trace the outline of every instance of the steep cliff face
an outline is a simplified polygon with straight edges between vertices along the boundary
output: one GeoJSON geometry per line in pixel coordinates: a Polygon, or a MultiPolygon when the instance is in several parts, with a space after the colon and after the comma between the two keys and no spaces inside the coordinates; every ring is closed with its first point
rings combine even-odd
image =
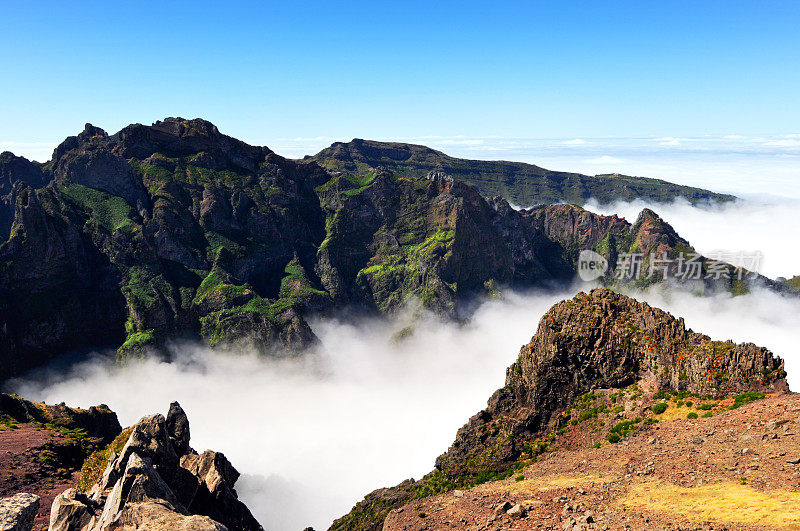
{"type": "Polygon", "coordinates": [[[713,341],[709,337],[686,329],[683,320],[607,289],[597,289],[553,306],[543,317],[530,343],[522,347],[517,361],[508,368],[505,385],[491,396],[487,408],[472,417],[458,432],[452,446],[436,460],[436,470],[419,481],[409,480],[395,487],[372,492],[347,515],[333,524],[332,529],[380,529],[383,519],[390,510],[418,498],[503,478],[548,450],[558,434],[586,420],[603,416],[604,421],[594,431],[610,440],[657,421],[653,399],[661,395],[694,396],[716,407],[722,398],[728,398],[731,404],[762,397],[767,393],[788,391],[783,362],[766,349],[748,343],[737,345],[728,341],[713,341]],[[630,409],[636,417],[619,416],[630,409]]]}
{"type": "MultiPolygon", "coordinates": [[[[139,354],[174,337],[200,338],[210,345],[247,344],[265,352],[277,348],[302,349],[316,340],[304,316],[346,305],[385,315],[410,302],[451,318],[460,314],[465,301],[505,286],[528,287],[572,280],[579,251],[589,247],[607,256],[613,268],[620,253],[652,250],[674,254],[692,248],[652,212],[645,212],[633,226],[616,217],[599,216],[570,205],[551,205],[517,212],[502,198],[485,199],[473,188],[440,171],[401,173],[402,168],[361,167],[354,173],[325,170],[313,161],[288,161],[264,147],[251,146],[220,133],[214,125],[199,119],[169,118],[149,126],[134,124],[113,135],[89,124],[81,133],[64,141],[47,164],[32,163],[4,152],[0,159],[0,265],[0,380],[46,362],[51,356],[71,349],[117,347],[121,358],[139,354]]],[[[637,279],[613,280],[609,274],[606,281],[647,285],[637,279]]]]}

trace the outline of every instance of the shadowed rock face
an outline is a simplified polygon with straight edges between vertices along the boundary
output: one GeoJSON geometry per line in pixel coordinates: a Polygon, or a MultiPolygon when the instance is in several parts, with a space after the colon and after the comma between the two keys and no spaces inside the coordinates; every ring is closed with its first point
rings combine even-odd
{"type": "Polygon", "coordinates": [[[97,530],[129,526],[136,529],[262,530],[245,505],[238,500],[234,487],[239,474],[221,453],[208,451],[198,454],[189,448],[189,431],[185,413],[176,402],[171,405],[167,420],[161,415],[146,416],[134,426],[127,441],[118,454],[112,454],[104,474],[86,495],[69,488],[55,499],[51,512],[50,531],[97,530]]]}
{"type": "Polygon", "coordinates": [[[393,508],[400,507],[412,499],[455,488],[468,487],[487,478],[504,477],[523,456],[536,456],[536,446],[555,426],[568,406],[584,394],[600,389],[618,389],[645,382],[650,389],[684,391],[712,397],[723,397],[751,392],[788,392],[783,361],[764,348],[748,343],[738,345],[723,341],[713,341],[707,336],[686,329],[683,320],[658,309],[607,289],[597,289],[554,305],[543,317],[530,343],[522,347],[517,361],[507,369],[505,386],[493,394],[486,409],[473,416],[458,432],[451,447],[436,460],[436,470],[421,480],[404,482],[392,488],[376,490],[356,505],[350,513],[334,523],[332,529],[380,529],[385,515],[393,508]]]}
{"type": "Polygon", "coordinates": [[[348,173],[326,170],[313,161],[288,161],[265,147],[251,146],[220,133],[214,124],[198,119],[169,118],[149,126],[134,124],[112,135],[90,124],[58,146],[48,164],[33,163],[5,152],[0,157],[0,329],[0,380],[47,362],[53,355],[73,349],[111,347],[123,358],[162,346],[168,338],[200,338],[210,345],[247,344],[267,353],[276,348],[302,350],[316,340],[305,318],[311,312],[324,312],[346,305],[371,313],[390,313],[406,304],[418,304],[447,317],[458,317],[468,300],[504,286],[531,287],[572,280],[579,251],[588,247],[605,253],[614,267],[618,255],[632,249],[673,253],[691,250],[656,213],[645,212],[634,225],[616,217],[598,216],[571,205],[553,205],[517,212],[502,198],[484,199],[477,190],[439,170],[421,174],[377,166],[348,173]]]}

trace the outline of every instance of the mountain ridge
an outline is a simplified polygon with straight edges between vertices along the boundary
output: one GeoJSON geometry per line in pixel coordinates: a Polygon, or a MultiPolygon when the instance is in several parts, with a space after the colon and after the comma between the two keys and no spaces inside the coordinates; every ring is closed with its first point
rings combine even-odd
{"type": "Polygon", "coordinates": [[[306,156],[303,161],[315,161],[327,169],[362,175],[379,167],[412,176],[422,176],[432,171],[442,171],[476,188],[485,196],[501,196],[512,203],[523,206],[564,202],[582,205],[592,198],[604,204],[619,200],[629,201],[636,199],[665,202],[682,197],[694,204],[706,202],[724,202],[735,200],[734,196],[682,185],[678,185],[659,179],[627,176],[616,173],[591,176],[573,172],[551,171],[533,164],[502,160],[474,160],[452,157],[442,152],[423,145],[394,142],[385,142],[356,138],[348,142],[336,142],[312,156],[306,156]]]}
{"type": "MultiPolygon", "coordinates": [[[[53,160],[41,165],[4,152],[0,157],[0,342],[0,379],[16,375],[68,350],[112,346],[123,360],[175,338],[197,338],[211,346],[248,345],[266,353],[276,348],[302,349],[317,341],[304,317],[346,306],[374,314],[389,314],[411,302],[450,318],[458,318],[470,299],[489,295],[504,287],[529,287],[568,282],[575,278],[578,253],[585,248],[601,252],[614,267],[620,254],[634,251],[678,254],[694,250],[651,210],[633,225],[615,216],[600,216],[568,204],[545,205],[517,212],[503,198],[485,198],[474,188],[438,170],[417,178],[381,168],[362,176],[326,170],[313,161],[293,161],[225,135],[207,120],[168,118],[149,126],[133,124],[112,135],[90,124],[55,148],[53,160]]],[[[694,288],[746,292],[749,283],[732,278],[714,283],[702,280],[694,288]]],[[[603,282],[626,283],[607,274],[603,282]]],[[[713,263],[701,258],[704,274],[713,263]]],[[[637,286],[665,280],[658,277],[637,286]]]]}

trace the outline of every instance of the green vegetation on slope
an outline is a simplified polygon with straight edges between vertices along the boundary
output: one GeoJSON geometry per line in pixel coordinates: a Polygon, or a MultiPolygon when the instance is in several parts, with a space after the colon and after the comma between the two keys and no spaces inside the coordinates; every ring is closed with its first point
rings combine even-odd
{"type": "Polygon", "coordinates": [[[678,185],[657,179],[611,174],[588,176],[575,173],[552,171],[530,164],[515,162],[459,159],[421,145],[355,139],[348,143],[336,143],[310,158],[328,169],[347,172],[356,175],[365,175],[381,166],[402,176],[421,177],[431,171],[442,170],[456,179],[473,186],[486,196],[502,196],[512,203],[522,205],[547,204],[566,202],[582,205],[592,197],[603,203],[621,200],[643,199],[659,202],[667,202],[682,196],[692,203],[733,200],[732,196],[686,186],[678,185]]]}

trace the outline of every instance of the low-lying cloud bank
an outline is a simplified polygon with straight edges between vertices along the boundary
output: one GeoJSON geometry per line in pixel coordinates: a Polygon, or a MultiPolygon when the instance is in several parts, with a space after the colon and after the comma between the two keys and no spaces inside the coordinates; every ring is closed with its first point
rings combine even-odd
{"type": "Polygon", "coordinates": [[[345,322],[327,319],[313,324],[323,346],[303,358],[275,360],[244,352],[236,354],[214,352],[196,345],[174,345],[174,362],[146,359],[121,368],[105,357],[97,357],[72,368],[67,375],[52,374],[14,383],[12,389],[27,398],[85,406],[106,402],[127,426],[150,412],[165,412],[171,400],[179,400],[189,416],[194,448],[222,450],[244,475],[237,491],[267,529],[296,531],[310,525],[323,530],[368,492],[431,471],[435,457],[445,450],[467,418],[484,407],[487,397],[504,382],[505,368],[515,359],[520,346],[529,341],[543,312],[566,294],[510,294],[503,300],[484,303],[464,327],[432,318],[420,320],[411,336],[399,343],[392,336],[407,324],[406,320],[345,322]]]}
{"type": "MultiPolygon", "coordinates": [[[[146,414],[165,410],[171,400],[179,400],[189,414],[194,448],[222,450],[243,474],[237,490],[262,523],[271,530],[297,530],[309,525],[322,530],[370,490],[431,471],[435,457],[446,449],[460,425],[482,408],[493,391],[503,385],[505,369],[516,357],[520,346],[532,337],[542,314],[554,303],[590,286],[581,284],[566,292],[507,293],[504,299],[484,302],[467,325],[460,326],[430,318],[419,321],[412,336],[399,343],[392,336],[408,323],[404,319],[349,322],[326,320],[313,323],[323,345],[309,356],[295,359],[270,360],[247,352],[219,353],[191,344],[174,345],[174,362],[145,359],[121,368],[100,356],[73,367],[68,373],[43,375],[12,383],[12,389],[27,398],[85,406],[105,402],[118,413],[124,426],[146,414]]],[[[637,297],[685,318],[688,326],[717,338],[756,342],[785,357],[792,387],[800,386],[800,358],[796,348],[800,326],[800,302],[763,291],[740,297],[699,298],[677,293],[667,297],[652,292],[637,297]]]]}

